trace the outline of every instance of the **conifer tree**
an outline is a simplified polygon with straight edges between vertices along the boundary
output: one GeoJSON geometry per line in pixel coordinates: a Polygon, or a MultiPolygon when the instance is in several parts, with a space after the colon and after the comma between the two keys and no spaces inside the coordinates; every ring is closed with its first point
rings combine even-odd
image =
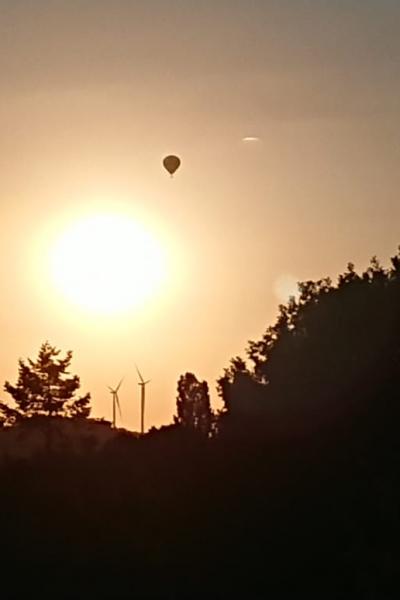
{"type": "Polygon", "coordinates": [[[70,417],[88,417],[90,413],[90,393],[80,397],[76,395],[80,387],[80,380],[78,376],[69,374],[68,370],[72,357],[72,352],[68,351],[64,358],[59,357],[60,351],[46,342],[41,346],[37,360],[19,361],[18,381],[15,386],[6,381],[4,389],[14,399],[15,408],[5,403],[0,403],[0,413],[6,424],[13,424],[18,421],[40,415],[52,417],[57,416],[70,417]]]}

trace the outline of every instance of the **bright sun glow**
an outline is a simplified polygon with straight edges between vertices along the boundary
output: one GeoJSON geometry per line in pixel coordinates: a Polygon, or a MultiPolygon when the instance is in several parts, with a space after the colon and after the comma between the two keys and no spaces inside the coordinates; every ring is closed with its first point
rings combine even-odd
{"type": "Polygon", "coordinates": [[[80,220],[65,231],[57,241],[51,252],[51,264],[52,276],[59,290],[69,301],[90,312],[106,314],[119,313],[142,304],[151,298],[159,290],[166,276],[166,263],[164,253],[159,243],[139,224],[127,216],[110,214],[100,214],[80,220]]]}

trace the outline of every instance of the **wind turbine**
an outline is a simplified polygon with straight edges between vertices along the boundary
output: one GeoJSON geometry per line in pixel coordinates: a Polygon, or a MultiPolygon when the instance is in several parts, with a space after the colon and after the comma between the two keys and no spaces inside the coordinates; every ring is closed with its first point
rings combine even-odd
{"type": "Polygon", "coordinates": [[[116,428],[116,407],[118,407],[118,409],[121,419],[122,415],[119,401],[118,392],[123,380],[122,378],[115,389],[114,387],[114,389],[109,386],[108,387],[109,390],[112,395],[112,407],[113,415],[112,420],[113,428],[116,428]]]}
{"type": "Polygon", "coordinates": [[[138,384],[141,388],[141,433],[143,436],[144,432],[144,422],[145,402],[145,387],[150,381],[151,380],[144,381],[144,380],[137,366],[135,365],[140,381],[139,380],[138,384]]]}

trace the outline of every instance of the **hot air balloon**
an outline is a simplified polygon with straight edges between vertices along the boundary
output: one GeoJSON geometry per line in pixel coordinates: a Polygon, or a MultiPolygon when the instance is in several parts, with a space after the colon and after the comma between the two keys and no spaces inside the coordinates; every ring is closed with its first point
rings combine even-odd
{"type": "Polygon", "coordinates": [[[177,156],[173,155],[167,155],[163,160],[163,166],[170,174],[172,178],[173,175],[179,167],[181,163],[180,159],[177,156]]]}

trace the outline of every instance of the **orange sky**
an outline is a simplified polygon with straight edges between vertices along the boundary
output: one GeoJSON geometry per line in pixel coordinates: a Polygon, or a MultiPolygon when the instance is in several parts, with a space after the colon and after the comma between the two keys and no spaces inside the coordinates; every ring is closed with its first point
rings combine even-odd
{"type": "Polygon", "coordinates": [[[135,361],[149,379],[147,425],[170,422],[175,408],[176,383],[180,374],[190,369],[213,385],[232,356],[243,352],[248,339],[259,337],[277,314],[277,281],[286,276],[303,279],[337,275],[351,259],[362,269],[374,253],[386,261],[400,242],[399,161],[400,89],[400,4],[394,0],[355,0],[203,1],[181,0],[136,2],[120,0],[4,0],[0,1],[0,199],[1,203],[0,270],[2,278],[0,380],[15,379],[18,358],[36,355],[40,343],[46,339],[60,348],[74,350],[73,370],[81,376],[84,391],[92,391],[94,416],[111,416],[111,399],[105,387],[126,376],[121,392],[125,427],[139,428],[139,392],[133,367],[135,361]],[[113,319],[83,318],[73,306],[51,304],[52,284],[36,251],[56,223],[100,210],[133,212],[168,243],[179,276],[172,287],[144,310],[113,319]],[[182,168],[172,181],[161,168],[162,157],[171,151],[182,156],[182,168]],[[243,136],[259,136],[260,142],[243,143],[243,136]]]}

